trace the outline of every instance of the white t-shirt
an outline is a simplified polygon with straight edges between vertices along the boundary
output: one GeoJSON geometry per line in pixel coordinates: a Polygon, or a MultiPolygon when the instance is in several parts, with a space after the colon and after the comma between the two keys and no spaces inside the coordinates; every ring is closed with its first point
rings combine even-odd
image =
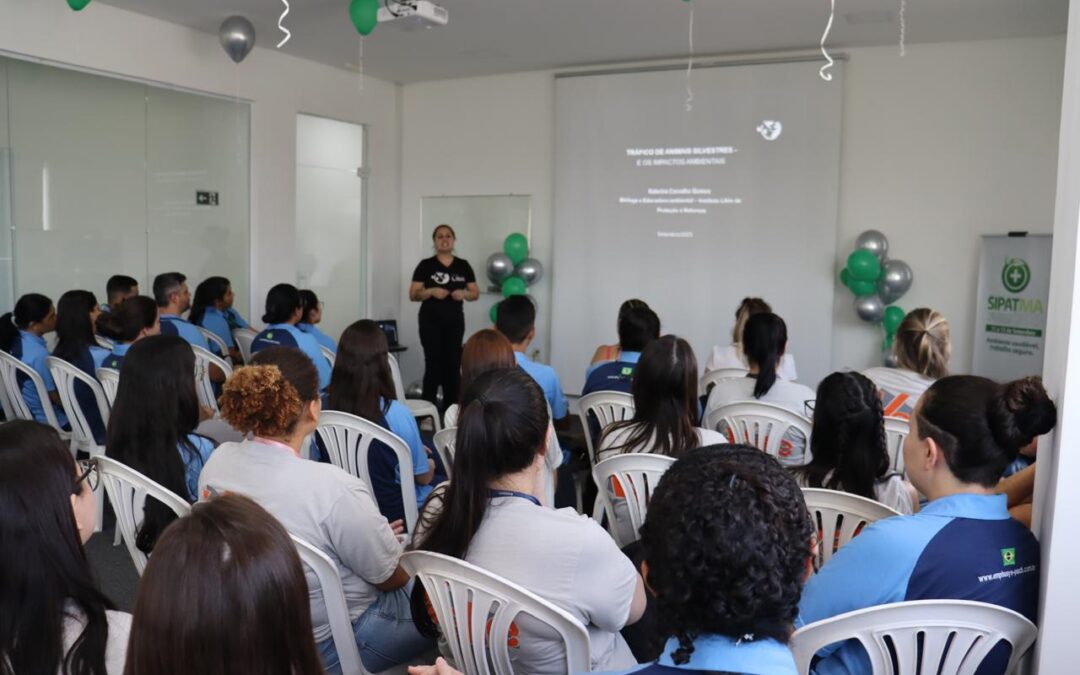
{"type": "MultiPolygon", "coordinates": [[[[908,488],[909,484],[901,474],[891,472],[874,484],[875,500],[889,507],[903,515],[911,515],[914,511],[911,494],[908,488]]],[[[794,476],[801,487],[809,487],[805,474],[795,471],[794,476]]],[[[825,476],[823,483],[828,483],[831,477],[831,472],[825,476]]]]}
{"type": "MultiPolygon", "coordinates": [[[[755,399],[753,393],[756,381],[753,377],[725,379],[717,383],[710,393],[705,410],[705,416],[715,409],[728,403],[758,401],[778,406],[800,415],[806,416],[806,403],[815,401],[816,393],[807,386],[785,380],[777,379],[767,393],[759,399],[755,399]]],[[[797,466],[805,463],[808,440],[802,432],[794,429],[789,429],[784,435],[784,443],[778,459],[784,464],[797,466]]],[[[720,432],[726,435],[726,431],[722,428],[720,432]]]]}
{"type": "Polygon", "coordinates": [[[933,384],[936,380],[909,370],[900,368],[872,367],[861,373],[872,381],[881,392],[886,416],[909,418],[919,397],[933,384]]]}
{"type": "MultiPolygon", "coordinates": [[[[614,430],[610,433],[603,436],[596,452],[596,461],[598,462],[620,454],[629,453],[653,453],[655,444],[654,439],[633,447],[622,447],[634,432],[637,425],[628,426],[614,430]]],[[[695,428],[698,437],[697,448],[715,444],[727,443],[728,439],[722,434],[716,431],[700,428],[695,428]]]]}
{"type": "MultiPolygon", "coordinates": [[[[124,611],[106,610],[107,627],[108,627],[105,655],[106,672],[110,675],[123,675],[132,620],[132,616],[124,611]]],[[[63,649],[65,655],[85,629],[85,618],[81,611],[69,603],[64,616],[63,631],[63,649]]]]}
{"type": "MultiPolygon", "coordinates": [[[[745,356],[735,344],[719,345],[713,347],[708,361],[705,366],[705,372],[729,368],[735,368],[748,369],[748,364],[745,356]]],[[[784,380],[793,381],[797,379],[797,373],[794,356],[786,352],[781,358],[777,373],[779,378],[784,380]]]]}
{"type": "MultiPolygon", "coordinates": [[[[619,632],[627,622],[638,579],[634,565],[618,548],[610,536],[593,520],[569,508],[556,510],[538,506],[521,497],[493,498],[466,555],[467,561],[516,583],[567,611],[584,624],[589,632],[592,671],[625,669],[635,665],[636,661],[619,632]]],[[[522,614],[515,622],[519,627],[518,647],[510,649],[515,672],[560,675],[566,673],[563,643],[553,632],[522,614]]]]}
{"type": "MultiPolygon", "coordinates": [[[[287,449],[249,440],[220,445],[200,473],[199,496],[206,500],[210,489],[219,494],[230,492],[244,495],[254,500],[281,522],[288,531],[318,548],[334,561],[340,574],[351,620],[356,620],[378,596],[379,591],[373,584],[385,582],[396,570],[402,547],[379,509],[368,487],[363,481],[332,465],[301,459],[287,449]]],[[[309,589],[314,636],[318,643],[331,636],[324,600],[317,577],[305,566],[309,589]]]]}

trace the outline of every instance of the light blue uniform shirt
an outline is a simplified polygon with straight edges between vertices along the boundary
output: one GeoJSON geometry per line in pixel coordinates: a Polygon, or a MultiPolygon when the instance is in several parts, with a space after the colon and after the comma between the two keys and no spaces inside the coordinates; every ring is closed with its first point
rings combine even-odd
{"type": "MultiPolygon", "coordinates": [[[[422,475],[428,472],[428,457],[423,445],[416,419],[408,407],[397,400],[392,400],[385,415],[385,419],[390,431],[404,440],[409,447],[415,475],[422,475]]],[[[424,485],[416,484],[417,505],[421,507],[433,488],[431,485],[424,485]]],[[[400,464],[396,470],[396,482],[400,485],[400,464]]],[[[380,406],[386,405],[384,401],[380,400],[380,406]]]]}
{"type": "MultiPolygon", "coordinates": [[[[641,352],[631,351],[621,352],[618,359],[616,361],[636,364],[640,361],[641,352]]],[[[613,361],[600,361],[591,365],[587,369],[585,376],[586,381],[594,371],[601,366],[613,361]]]]}
{"type": "Polygon", "coordinates": [[[298,323],[297,328],[306,333],[315,337],[320,345],[326,347],[336,354],[337,348],[335,341],[323,332],[315,325],[306,323],[298,323]]]}
{"type": "Polygon", "coordinates": [[[197,453],[196,457],[191,457],[186,450],[178,449],[185,466],[185,480],[188,492],[188,500],[192,502],[197,501],[198,493],[198,481],[201,471],[215,448],[214,442],[208,438],[195,434],[188,434],[187,439],[194,447],[197,453]]]}
{"type": "Polygon", "coordinates": [[[124,358],[134,343],[117,343],[111,352],[106,355],[102,367],[114,369],[120,371],[124,358]]]}
{"type": "Polygon", "coordinates": [[[252,344],[252,353],[256,353],[261,350],[272,346],[296,347],[305,353],[315,365],[318,372],[320,390],[325,391],[329,384],[332,372],[329,362],[323,355],[315,338],[289,324],[273,324],[268,326],[256,336],[252,344]]]}
{"type": "Polygon", "coordinates": [[[176,335],[193,345],[209,350],[210,347],[206,339],[195,325],[173,314],[160,314],[160,332],[164,335],[176,335]]]}
{"type": "MultiPolygon", "coordinates": [[[[46,391],[54,392],[57,388],[46,363],[46,359],[49,355],[46,340],[42,337],[26,331],[19,330],[21,352],[18,359],[32,368],[42,377],[46,391]]],[[[27,376],[21,386],[22,394],[35,421],[44,424],[48,423],[40,396],[32,381],[27,376]]],[[[53,406],[58,423],[65,428],[69,423],[61,407],[53,406]]]]}
{"type": "Polygon", "coordinates": [[[229,323],[224,312],[211,306],[206,308],[201,319],[201,326],[221,338],[231,349],[236,346],[234,341],[229,323]]]}
{"type": "Polygon", "coordinates": [[[731,637],[715,634],[697,637],[693,643],[694,649],[687,663],[676,666],[670,655],[680,646],[676,637],[668,640],[658,661],[619,672],[623,674],[674,675],[690,672],[696,673],[717,672],[736,673],[748,675],[798,675],[794,658],[788,646],[771,639],[745,640],[740,642],[731,637]]]}
{"type": "Polygon", "coordinates": [[[233,328],[240,328],[245,329],[250,327],[248,323],[239,313],[235,308],[231,307],[225,309],[223,313],[230,326],[233,328]]]}
{"type": "Polygon", "coordinates": [[[568,413],[568,403],[561,389],[561,385],[555,369],[548,365],[536,363],[529,359],[525,354],[515,351],[515,358],[518,365],[536,381],[543,391],[549,405],[551,409],[553,420],[563,419],[568,413]]]}

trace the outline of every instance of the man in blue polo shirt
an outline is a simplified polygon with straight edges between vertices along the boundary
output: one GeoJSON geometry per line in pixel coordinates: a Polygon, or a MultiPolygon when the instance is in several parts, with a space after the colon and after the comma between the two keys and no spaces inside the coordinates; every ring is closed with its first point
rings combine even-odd
{"type": "MultiPolygon", "coordinates": [[[[210,351],[210,346],[207,340],[196,326],[182,318],[181,314],[189,309],[191,304],[191,295],[186,280],[186,276],[178,272],[169,272],[157,275],[153,282],[153,294],[159,310],[160,334],[179,336],[190,344],[210,351]]],[[[209,369],[211,381],[223,382],[226,376],[218,367],[211,364],[209,369]]]]}
{"type": "Polygon", "coordinates": [[[586,373],[586,382],[582,392],[582,396],[598,391],[618,391],[631,394],[631,386],[636,365],[645,346],[660,335],[660,320],[653,310],[646,306],[629,308],[619,317],[618,330],[620,351],[616,360],[597,363],[590,366],[586,373]]]}
{"type": "Polygon", "coordinates": [[[532,301],[525,295],[515,295],[505,299],[498,305],[496,327],[512,344],[518,365],[530,375],[542,389],[551,410],[553,422],[557,428],[565,428],[568,418],[568,403],[562,390],[558,375],[551,366],[534,362],[526,354],[526,350],[535,336],[535,321],[536,311],[532,301]]]}

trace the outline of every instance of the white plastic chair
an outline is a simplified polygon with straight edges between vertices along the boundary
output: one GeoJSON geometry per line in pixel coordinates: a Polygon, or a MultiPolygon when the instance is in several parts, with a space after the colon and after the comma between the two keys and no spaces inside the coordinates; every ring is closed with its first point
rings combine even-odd
{"type": "Polygon", "coordinates": [[[396,456],[400,467],[401,491],[407,529],[410,534],[414,532],[418,514],[413,464],[409,447],[404,440],[379,425],[352,414],[336,411],[323,411],[316,432],[322,440],[332,463],[362,480],[375,492],[369,471],[368,454],[372,441],[377,440],[386,445],[396,456]]]}
{"type": "Polygon", "coordinates": [[[335,647],[338,655],[342,675],[366,675],[368,671],[363,667],[350,617],[341,579],[336,564],[321,550],[295,535],[291,535],[302,562],[309,567],[318,579],[335,647]]]}
{"type": "Polygon", "coordinates": [[[803,488],[803,495],[808,510],[819,535],[818,550],[814,563],[815,571],[830,560],[836,550],[845,545],[864,527],[878,520],[900,515],[897,511],[876,501],[857,495],[833,490],[816,488],[803,488]]]}
{"type": "Polygon", "coordinates": [[[565,666],[560,672],[583,673],[591,670],[589,640],[586,628],[568,612],[516,584],[464,561],[437,553],[417,551],[404,554],[399,561],[403,569],[420,580],[433,608],[441,631],[450,648],[457,667],[462,669],[466,675],[514,675],[507,637],[518,615],[524,614],[544,624],[561,637],[565,646],[565,666]]]}
{"type": "Polygon", "coordinates": [[[48,424],[58,431],[65,440],[69,438],[69,434],[61,429],[43,379],[34,369],[17,358],[6,352],[0,351],[0,378],[2,382],[5,394],[5,415],[8,420],[19,419],[34,421],[34,417],[25,399],[18,381],[18,374],[25,375],[33,384],[38,394],[48,424]]]}
{"type": "Polygon", "coordinates": [[[119,371],[111,368],[99,368],[96,372],[97,378],[104,392],[107,401],[110,407],[115,404],[119,383],[119,371]]]}
{"type": "Polygon", "coordinates": [[[103,336],[95,334],[95,341],[97,345],[112,352],[115,346],[113,341],[103,336]]]}
{"type": "Polygon", "coordinates": [[[722,422],[726,427],[730,438],[735,443],[747,444],[759,449],[788,465],[793,464],[790,458],[781,456],[781,445],[787,432],[793,429],[801,432],[805,440],[804,463],[808,463],[811,458],[809,443],[813,423],[805,417],[782,407],[758,401],[740,401],[722,405],[706,412],[703,427],[711,430],[720,431],[722,422]]]}
{"type": "Polygon", "coordinates": [[[435,449],[441,460],[446,472],[448,479],[451,475],[456,442],[457,427],[447,427],[435,433],[433,439],[435,449]]]}
{"type": "Polygon", "coordinates": [[[229,359],[230,351],[227,343],[219,336],[211,331],[200,326],[196,325],[196,327],[209,343],[216,345],[220,351],[222,358],[229,359]]]}
{"type": "Polygon", "coordinates": [[[928,673],[939,675],[973,675],[988,653],[1003,639],[1013,646],[1005,675],[1014,674],[1021,659],[1035,641],[1037,629],[1033,623],[1018,613],[996,605],[962,600],[921,600],[882,605],[847,613],[806,626],[794,633],[790,643],[799,674],[809,673],[812,659],[819,650],[831,644],[850,639],[857,639],[867,652],[872,668],[872,675],[928,673]],[[898,668],[892,666],[894,657],[898,668]]]}
{"type": "Polygon", "coordinates": [[[329,363],[332,369],[334,367],[336,360],[336,355],[334,351],[323,345],[320,345],[319,347],[322,354],[326,359],[329,363]]]}
{"type": "Polygon", "coordinates": [[[706,396],[711,388],[721,381],[729,379],[742,378],[747,375],[748,370],[743,368],[721,368],[714,370],[705,372],[699,380],[698,391],[699,395],[706,396]]]}
{"type": "Polygon", "coordinates": [[[408,407],[415,418],[420,419],[426,417],[432,418],[435,431],[439,431],[443,428],[438,409],[433,403],[420,399],[406,399],[405,391],[400,370],[400,366],[394,354],[388,354],[388,360],[396,393],[397,399],[408,407]]]}
{"type": "Polygon", "coordinates": [[[116,517],[116,526],[122,537],[138,573],[141,577],[147,562],[147,556],[136,547],[136,537],[144,516],[144,508],[147,496],[156,499],[181,517],[189,513],[191,506],[186,500],[131,468],[116,460],[105,457],[97,457],[98,470],[116,517]]]}
{"type": "Polygon", "coordinates": [[[640,538],[639,531],[645,520],[648,504],[655,489],[661,478],[676,460],[664,455],[644,453],[630,453],[613,456],[598,463],[591,471],[598,490],[598,497],[607,516],[610,532],[621,549],[640,538]],[[616,509],[615,495],[610,491],[613,479],[620,487],[625,496],[619,500],[621,508],[616,509]],[[629,531],[618,523],[629,519],[629,531]]]}
{"type": "Polygon", "coordinates": [[[192,349],[195,355],[195,375],[197,392],[200,404],[208,408],[216,414],[220,412],[212,380],[210,378],[210,365],[215,365],[223,371],[226,378],[232,374],[233,369],[225,360],[198,346],[192,345],[192,349]]]}
{"type": "Polygon", "coordinates": [[[595,464],[595,453],[590,424],[590,412],[598,422],[600,434],[610,424],[616,421],[628,420],[632,418],[635,411],[633,397],[627,393],[615,391],[597,391],[581,397],[578,402],[578,413],[584,430],[590,464],[595,464]]]}
{"type": "Polygon", "coordinates": [[[910,432],[910,423],[906,419],[894,417],[885,417],[884,422],[887,446],[890,458],[892,470],[906,475],[903,451],[903,447],[906,437],[910,432]]]}
{"type": "Polygon", "coordinates": [[[233,338],[236,343],[245,364],[251,362],[252,354],[251,350],[252,344],[257,335],[246,329],[237,328],[232,331],[233,338]]]}

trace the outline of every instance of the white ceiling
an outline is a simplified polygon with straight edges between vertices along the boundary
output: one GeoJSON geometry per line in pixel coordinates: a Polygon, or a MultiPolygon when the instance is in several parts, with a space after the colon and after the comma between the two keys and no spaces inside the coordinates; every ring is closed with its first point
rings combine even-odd
{"type": "MultiPolygon", "coordinates": [[[[451,13],[448,27],[406,33],[381,24],[363,43],[364,73],[392,81],[409,82],[562,67],[684,57],[687,51],[689,4],[680,0],[435,0],[451,13]]],[[[715,55],[816,47],[827,20],[829,0],[692,0],[695,11],[695,53],[715,55]]],[[[1069,0],[906,0],[907,43],[935,42],[1065,33],[1069,0]]],[[[340,68],[358,62],[359,39],[348,18],[348,0],[290,0],[291,12],[284,21],[293,36],[282,51],[340,68]]],[[[108,4],[216,34],[219,23],[230,14],[242,14],[254,22],[259,46],[273,48],[283,35],[276,26],[284,6],[281,0],[101,0],[108,4]]],[[[898,43],[900,0],[836,0],[838,14],[829,43],[834,48],[898,43]]]]}

